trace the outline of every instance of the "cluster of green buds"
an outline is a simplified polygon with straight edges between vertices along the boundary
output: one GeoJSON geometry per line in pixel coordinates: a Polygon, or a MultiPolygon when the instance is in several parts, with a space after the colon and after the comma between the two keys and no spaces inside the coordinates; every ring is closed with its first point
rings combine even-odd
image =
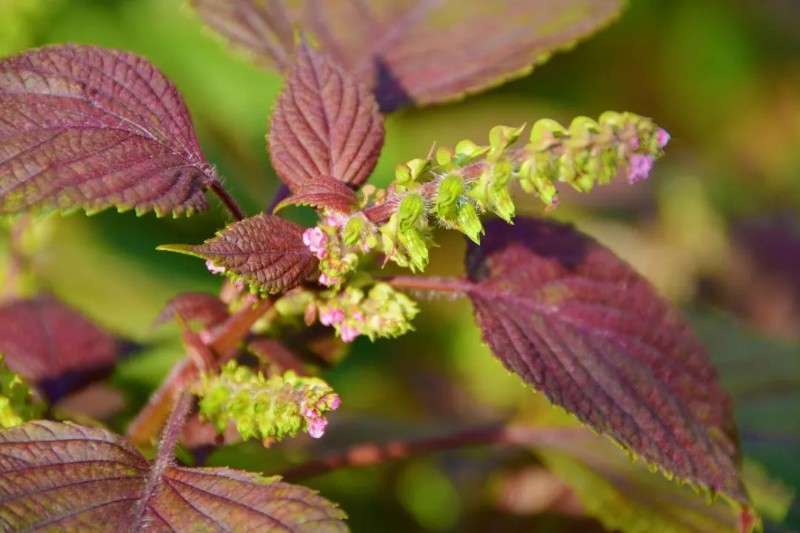
{"type": "Polygon", "coordinates": [[[558,203],[555,182],[567,183],[580,192],[589,192],[595,183],[606,184],[615,176],[625,175],[631,185],[647,178],[655,160],[663,155],[663,149],[669,141],[668,132],[654,125],[651,120],[631,113],[606,112],[596,121],[586,117],[576,117],[567,129],[552,119],[539,120],[531,129],[530,140],[519,160],[517,173],[521,185],[525,191],[536,194],[549,206],[555,207],[558,203]]]}
{"type": "MultiPolygon", "coordinates": [[[[524,131],[524,127],[497,126],[490,131],[488,145],[480,146],[469,140],[461,140],[453,149],[441,147],[426,159],[414,159],[396,167],[395,182],[381,198],[381,208],[391,207],[382,223],[373,223],[368,213],[376,208],[367,206],[360,211],[343,216],[337,224],[325,223],[309,231],[324,233],[329,242],[341,242],[351,255],[342,255],[334,250],[329,261],[321,255],[321,281],[340,281],[339,274],[353,269],[359,253],[371,250],[381,251],[386,259],[413,270],[424,270],[428,262],[432,226],[437,225],[460,231],[477,244],[483,231],[480,215],[493,213],[510,223],[516,213],[509,186],[516,180],[524,191],[537,195],[550,211],[558,205],[557,183],[562,182],[581,192],[589,192],[595,183],[604,184],[619,175],[626,176],[631,184],[645,179],[669,140],[669,135],[646,118],[630,113],[606,112],[596,121],[586,117],[577,117],[567,128],[550,119],[537,121],[531,130],[528,144],[520,148],[512,147],[524,131]]],[[[312,250],[319,249],[309,237],[312,250]]]]}
{"type": "Polygon", "coordinates": [[[323,435],[327,424],[326,413],[339,407],[340,399],[326,383],[319,378],[300,376],[291,371],[269,377],[229,361],[218,374],[203,374],[192,390],[200,398],[199,411],[201,416],[212,423],[220,433],[232,423],[243,439],[260,438],[266,447],[286,437],[294,437],[301,429],[316,439],[323,435]]]}
{"type": "Polygon", "coordinates": [[[4,357],[0,353],[0,428],[7,428],[19,425],[27,421],[39,418],[43,415],[45,408],[43,403],[35,398],[33,392],[20,376],[10,370],[4,362],[4,357]]]}
{"type": "Polygon", "coordinates": [[[337,333],[344,342],[351,342],[360,335],[368,336],[372,340],[379,337],[397,337],[412,330],[411,322],[418,312],[417,304],[407,296],[386,283],[376,283],[367,291],[358,287],[351,286],[339,292],[323,293],[315,304],[321,324],[334,327],[337,333]]]}

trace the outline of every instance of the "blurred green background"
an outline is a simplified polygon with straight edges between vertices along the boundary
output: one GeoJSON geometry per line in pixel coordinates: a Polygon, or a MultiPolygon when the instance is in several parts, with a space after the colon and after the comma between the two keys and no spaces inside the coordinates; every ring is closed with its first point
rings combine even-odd
{"type": "MultiPolygon", "coordinates": [[[[633,0],[619,21],[568,53],[558,54],[529,77],[454,104],[398,113],[388,118],[386,144],[373,181],[386,184],[397,162],[425,155],[432,142],[449,145],[467,136],[481,143],[495,124],[516,125],[548,116],[566,122],[576,115],[596,116],[606,110],[630,111],[652,117],[672,134],[672,141],[649,181],[633,188],[619,182],[580,197],[565,191],[556,217],[573,221],[626,258],[674,302],[688,310],[737,403],[744,449],[753,468],[771,475],[781,497],[765,496],[765,507],[780,499],[775,516],[785,515],[787,497],[800,486],[800,78],[800,3],[790,0],[633,0]]],[[[179,86],[191,110],[203,148],[246,211],[254,214],[268,203],[278,184],[265,150],[264,133],[281,80],[227,51],[180,0],[0,0],[0,56],[48,43],[77,42],[127,49],[145,55],[179,86]]],[[[326,376],[343,397],[343,407],[333,418],[329,435],[311,449],[306,441],[267,450],[250,443],[216,453],[210,461],[272,473],[306,457],[355,442],[440,434],[449,428],[485,425],[542,405],[482,347],[467,301],[425,303],[415,333],[394,342],[356,342],[350,358],[326,376]]],[[[30,242],[39,289],[47,288],[116,333],[147,343],[150,349],[122,364],[112,382],[125,393],[126,413],[135,412],[182,353],[173,328],[152,332],[149,325],[169,296],[185,290],[216,290],[220,283],[198,260],[154,250],[159,243],[200,243],[226,222],[220,207],[208,213],[179,221],[108,212],[87,219],[84,215],[40,217],[30,242]]],[[[506,449],[475,449],[328,475],[309,482],[348,511],[354,531],[445,531],[590,531],[601,526],[587,519],[568,488],[541,468],[547,458],[506,449]]],[[[443,234],[432,262],[432,273],[460,274],[463,245],[459,237],[443,234]]],[[[800,524],[800,509],[795,499],[787,523],[800,524]]],[[[521,199],[522,211],[540,213],[538,205],[521,199]]],[[[121,429],[127,414],[113,421],[121,429]]]]}

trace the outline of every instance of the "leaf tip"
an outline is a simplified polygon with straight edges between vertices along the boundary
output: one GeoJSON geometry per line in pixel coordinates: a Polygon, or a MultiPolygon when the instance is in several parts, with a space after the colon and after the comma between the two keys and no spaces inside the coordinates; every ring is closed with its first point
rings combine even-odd
{"type": "Polygon", "coordinates": [[[161,251],[167,251],[197,257],[203,257],[192,245],[178,244],[164,244],[156,246],[156,250],[161,251]]]}

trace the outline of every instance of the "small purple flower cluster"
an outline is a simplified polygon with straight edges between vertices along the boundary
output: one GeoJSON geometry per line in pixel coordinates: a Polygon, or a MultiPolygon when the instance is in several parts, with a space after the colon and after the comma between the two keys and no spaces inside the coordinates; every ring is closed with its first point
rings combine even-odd
{"type": "Polygon", "coordinates": [[[308,247],[312,253],[314,253],[320,260],[324,258],[327,252],[326,247],[328,240],[327,235],[318,227],[314,227],[306,230],[303,234],[303,244],[308,247]]]}
{"type": "Polygon", "coordinates": [[[323,286],[334,287],[342,283],[343,275],[354,268],[355,255],[349,254],[342,255],[341,242],[338,238],[338,229],[347,222],[346,214],[332,213],[326,216],[324,225],[306,229],[303,234],[303,243],[320,261],[320,274],[318,280],[323,286]],[[324,229],[326,225],[333,233],[324,229]]]}
{"type": "MultiPolygon", "coordinates": [[[[653,167],[655,160],[655,155],[636,153],[631,156],[628,168],[628,182],[632,185],[647,179],[653,167]]],[[[655,140],[659,151],[669,143],[670,135],[664,129],[660,128],[655,132],[655,140]]],[[[636,151],[640,149],[640,139],[634,138],[630,143],[631,148],[636,151]]]]}
{"type": "Polygon", "coordinates": [[[332,306],[325,307],[320,307],[319,314],[319,320],[322,325],[329,326],[333,326],[340,325],[339,331],[340,337],[346,343],[352,342],[361,333],[354,323],[364,321],[364,317],[363,313],[356,311],[349,319],[345,314],[343,308],[332,306]]]}
{"type": "Polygon", "coordinates": [[[655,161],[654,157],[650,155],[638,154],[631,155],[628,171],[628,182],[632,185],[644,180],[647,179],[655,161]]]}
{"type": "Polygon", "coordinates": [[[324,396],[315,402],[313,406],[309,406],[304,403],[301,406],[301,413],[305,420],[307,425],[307,431],[310,436],[314,438],[322,438],[328,423],[327,419],[320,413],[323,411],[330,411],[338,409],[341,402],[340,397],[336,394],[332,393],[324,396]]]}

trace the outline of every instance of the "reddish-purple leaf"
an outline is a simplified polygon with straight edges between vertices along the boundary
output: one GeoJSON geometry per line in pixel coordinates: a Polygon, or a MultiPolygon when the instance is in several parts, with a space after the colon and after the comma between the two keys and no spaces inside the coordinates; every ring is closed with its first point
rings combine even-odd
{"type": "Polygon", "coordinates": [[[314,180],[302,184],[296,192],[282,201],[274,208],[274,212],[290,205],[304,205],[313,207],[318,209],[325,208],[344,213],[348,213],[354,209],[357,203],[357,198],[355,192],[343,182],[327,176],[320,176],[314,180]]]}
{"type": "Polygon", "coordinates": [[[261,290],[271,293],[283,292],[299,284],[313,272],[317,265],[317,259],[302,241],[303,228],[293,223],[272,215],[263,213],[231,224],[201,245],[166,245],[158,248],[196,256],[205,259],[235,278],[240,279],[261,290]]]}
{"type": "Polygon", "coordinates": [[[107,376],[113,369],[124,346],[121,342],[102,330],[76,311],[48,295],[43,295],[34,299],[13,301],[0,308],[0,353],[4,353],[9,367],[14,371],[36,385],[51,403],[91,382],[107,376]]]}
{"type": "Polygon", "coordinates": [[[218,179],[200,150],[188,111],[176,87],[147,60],[131,53],[80,45],[58,45],[26,52],[0,62],[0,213],[18,213],[33,209],[54,209],[66,211],[82,208],[91,213],[115,206],[119,210],[154,211],[158,214],[187,214],[208,208],[204,188],[218,179]]]}
{"type": "Polygon", "coordinates": [[[357,188],[367,180],[378,159],[384,138],[383,121],[374,99],[367,89],[323,54],[312,49],[305,43],[298,47],[293,68],[288,76],[272,116],[269,137],[269,148],[274,168],[284,183],[294,192],[301,192],[305,185],[320,178],[330,177],[357,188]]]}
{"type": "Polygon", "coordinates": [[[195,468],[167,467],[155,480],[155,492],[148,496],[147,483],[151,466],[129,442],[105,430],[44,421],[37,421],[0,432],[0,518],[3,530],[104,531],[229,531],[346,532],[344,513],[312,490],[251,473],[221,468],[195,468]]]}
{"type": "Polygon", "coordinates": [[[269,68],[288,69],[292,62],[291,58],[294,47],[294,33],[293,22],[283,0],[190,0],[191,4],[207,25],[215,29],[228,39],[235,49],[244,50],[256,63],[269,68]]]}
{"type": "Polygon", "coordinates": [[[295,22],[305,31],[311,32],[333,58],[373,89],[382,109],[386,111],[413,104],[421,105],[450,100],[529,73],[533,64],[541,62],[554,52],[566,48],[610,22],[620,11],[623,0],[503,0],[488,2],[465,2],[457,0],[304,0],[297,2],[253,0],[193,0],[193,5],[205,22],[240,48],[246,48],[262,65],[284,67],[292,49],[291,23],[295,22]]]}
{"type": "Polygon", "coordinates": [[[533,387],[596,430],[607,435],[666,472],[744,503],[748,500],[740,479],[737,461],[739,455],[731,401],[718,382],[714,368],[685,321],[654,290],[646,280],[607,249],[568,226],[536,219],[517,219],[512,227],[497,219],[488,223],[481,247],[469,245],[466,266],[473,285],[468,291],[483,337],[499,360],[533,387]]]}
{"type": "Polygon", "coordinates": [[[229,317],[228,306],[216,296],[212,294],[199,292],[181,293],[170,299],[154,322],[154,325],[160,325],[174,319],[176,314],[180,315],[186,322],[199,322],[204,327],[209,327],[222,322],[229,317]]]}

